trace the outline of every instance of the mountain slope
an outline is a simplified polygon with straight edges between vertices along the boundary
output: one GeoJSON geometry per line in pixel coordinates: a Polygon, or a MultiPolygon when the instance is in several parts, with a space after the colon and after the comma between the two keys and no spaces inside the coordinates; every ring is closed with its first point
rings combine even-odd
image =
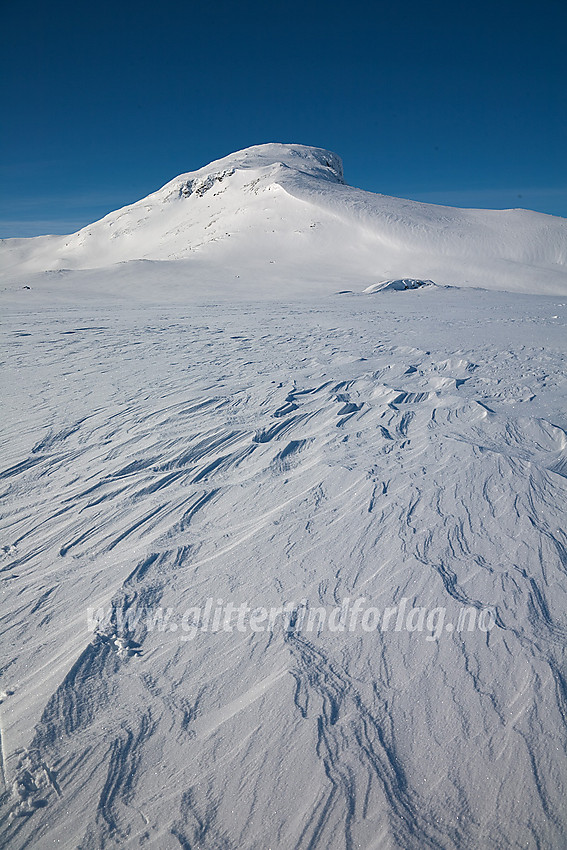
{"type": "Polygon", "coordinates": [[[0,722],[0,833],[8,850],[57,847],[61,850],[355,850],[545,850],[567,846],[567,617],[567,434],[565,353],[567,298],[533,293],[564,290],[565,221],[522,211],[494,212],[451,210],[373,195],[344,185],[340,160],[324,150],[294,146],[261,146],[218,161],[71,236],[7,241],[2,246],[7,282],[0,287],[4,332],[0,344],[2,368],[0,578],[2,584],[0,722]],[[470,283],[530,290],[531,294],[465,288],[470,283]]]}
{"type": "Polygon", "coordinates": [[[71,235],[2,240],[0,255],[0,268],[8,279],[22,274],[65,269],[95,269],[135,260],[184,261],[187,273],[206,267],[225,282],[241,274],[266,289],[276,268],[281,280],[309,272],[322,281],[345,278],[361,289],[383,278],[429,278],[440,284],[556,294],[567,292],[567,220],[524,210],[492,211],[462,210],[391,198],[345,186],[341,158],[327,150],[296,145],[269,144],[249,148],[214,162],[197,171],[179,176],[146,198],[113,213],[71,235]]]}

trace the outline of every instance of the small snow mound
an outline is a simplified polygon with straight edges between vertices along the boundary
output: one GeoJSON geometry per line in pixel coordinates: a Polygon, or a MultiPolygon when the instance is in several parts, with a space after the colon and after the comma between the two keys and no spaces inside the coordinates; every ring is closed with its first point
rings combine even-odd
{"type": "Polygon", "coordinates": [[[413,290],[424,287],[428,287],[437,285],[431,280],[423,280],[408,278],[403,279],[385,280],[367,287],[363,292],[367,294],[371,294],[388,290],[391,291],[402,291],[413,290]]]}

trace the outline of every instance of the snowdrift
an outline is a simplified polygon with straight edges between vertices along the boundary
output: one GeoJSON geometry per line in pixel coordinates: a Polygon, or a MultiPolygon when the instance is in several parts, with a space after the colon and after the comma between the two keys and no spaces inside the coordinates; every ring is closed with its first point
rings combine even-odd
{"type": "Polygon", "coordinates": [[[373,294],[378,292],[391,291],[403,291],[414,290],[425,287],[431,287],[436,286],[434,282],[430,280],[425,281],[409,278],[404,279],[388,280],[379,282],[368,287],[364,290],[365,294],[373,294]]]}

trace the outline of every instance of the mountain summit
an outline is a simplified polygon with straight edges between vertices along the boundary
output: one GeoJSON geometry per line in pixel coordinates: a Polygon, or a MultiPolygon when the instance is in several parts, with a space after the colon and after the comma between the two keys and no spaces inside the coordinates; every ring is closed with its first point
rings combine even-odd
{"type": "Polygon", "coordinates": [[[324,149],[292,144],[267,144],[247,148],[178,177],[144,199],[112,213],[72,235],[1,240],[0,269],[9,277],[45,271],[97,269],[138,260],[182,262],[188,275],[201,269],[226,284],[241,276],[266,289],[276,278],[279,286],[300,276],[331,288],[345,284],[360,291],[383,279],[431,279],[440,284],[554,294],[567,293],[567,220],[524,210],[464,210],[402,200],[346,186],[340,157],[324,149]]]}

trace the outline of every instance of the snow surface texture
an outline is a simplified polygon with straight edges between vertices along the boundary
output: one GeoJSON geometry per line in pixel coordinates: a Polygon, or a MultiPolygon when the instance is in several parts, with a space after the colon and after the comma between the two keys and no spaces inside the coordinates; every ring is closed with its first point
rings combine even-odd
{"type": "Polygon", "coordinates": [[[566,542],[561,519],[566,502],[565,371],[560,352],[566,312],[564,300],[427,288],[389,299],[329,298],[313,303],[194,305],[187,311],[147,308],[27,312],[10,316],[5,328],[3,621],[5,654],[2,747],[7,790],[2,812],[24,812],[5,825],[10,847],[129,847],[182,848],[432,847],[557,848],[565,845],[566,691],[565,678],[566,542]],[[499,625],[490,634],[443,635],[436,643],[406,632],[307,635],[204,633],[184,644],[176,633],[136,630],[130,637],[142,652],[125,653],[111,640],[97,642],[87,630],[86,607],[112,604],[118,611],[143,605],[184,611],[211,596],[269,606],[307,598],[313,606],[363,596],[382,609],[406,596],[424,606],[497,605],[499,625]]]}
{"type": "Polygon", "coordinates": [[[8,281],[38,272],[100,268],[139,260],[160,261],[158,274],[182,275],[185,288],[213,274],[214,281],[237,291],[247,285],[253,292],[288,288],[287,281],[295,279],[304,291],[331,291],[346,283],[359,291],[378,281],[408,278],[431,279],[438,284],[466,286],[552,294],[567,293],[567,220],[524,210],[492,211],[456,209],[396,199],[345,186],[341,159],[335,154],[315,147],[271,144],[250,148],[223,158],[195,172],[179,176],[150,196],[70,235],[1,240],[0,269],[8,281]]]}
{"type": "MultiPolygon", "coordinates": [[[[350,850],[357,847],[385,850],[555,849],[567,846],[567,676],[565,668],[567,553],[564,517],[567,485],[565,330],[567,298],[458,288],[452,274],[431,276],[437,285],[360,295],[371,283],[428,279],[427,268],[383,274],[325,277],[325,257],[294,278],[262,279],[261,251],[248,259],[249,281],[224,278],[221,253],[188,275],[180,262],[130,262],[108,270],[28,275],[30,289],[10,274],[0,297],[4,317],[1,548],[3,669],[0,699],[0,825],[7,848],[205,850],[350,850]],[[440,632],[434,640],[424,631],[301,629],[278,620],[271,630],[186,631],[181,615],[213,599],[259,607],[323,608],[329,611],[361,597],[381,612],[407,599],[410,606],[446,609],[447,626],[455,623],[462,608],[495,609],[494,629],[440,632]],[[140,613],[172,610],[169,629],[152,628],[140,613]],[[88,608],[114,612],[97,630],[88,608]]],[[[344,192],[339,161],[318,150],[295,148],[302,168],[290,179],[344,192]]],[[[175,205],[205,199],[212,191],[206,169],[157,193],[175,205]]],[[[274,152],[264,146],[249,156],[253,172],[292,170],[269,162],[274,152]]],[[[521,286],[539,292],[546,273],[516,262],[521,286]]],[[[235,178],[247,158],[244,152],[219,165],[235,178]]],[[[282,246],[290,234],[291,218],[282,225],[282,246]]]]}

